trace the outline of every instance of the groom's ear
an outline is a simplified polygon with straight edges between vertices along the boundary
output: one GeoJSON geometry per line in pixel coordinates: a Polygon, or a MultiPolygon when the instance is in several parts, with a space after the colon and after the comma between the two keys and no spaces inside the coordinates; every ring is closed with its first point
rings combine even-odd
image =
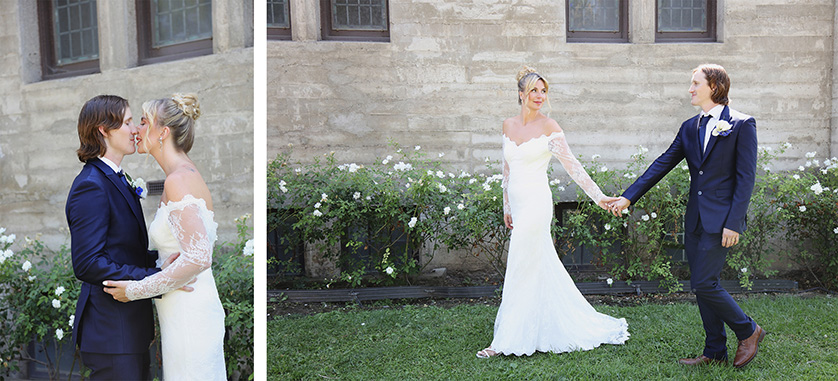
{"type": "Polygon", "coordinates": [[[108,137],[108,134],[106,130],[105,126],[101,125],[97,127],[99,131],[103,137],[108,137]]]}

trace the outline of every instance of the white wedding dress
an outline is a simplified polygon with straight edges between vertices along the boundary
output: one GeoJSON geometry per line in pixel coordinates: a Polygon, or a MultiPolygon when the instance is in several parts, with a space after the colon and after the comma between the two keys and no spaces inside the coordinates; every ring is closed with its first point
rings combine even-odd
{"type": "Polygon", "coordinates": [[[580,350],[590,350],[602,344],[622,344],[630,337],[625,318],[618,319],[597,312],[578,290],[557,255],[550,232],[554,208],[546,171],[552,155],[556,156],[573,179],[596,203],[604,195],[571,153],[563,133],[557,132],[548,136],[543,135],[518,145],[503,135],[504,210],[512,214],[512,229],[501,304],[498,311],[494,327],[494,337],[491,347],[495,352],[507,355],[530,355],[537,351],[559,353],[580,350]]]}
{"type": "Polygon", "coordinates": [[[214,213],[207,208],[205,200],[188,195],[183,200],[160,205],[149,227],[149,240],[159,253],[158,266],[162,264],[170,254],[179,252],[180,256],[162,271],[137,282],[132,282],[126,288],[126,296],[133,300],[153,297],[162,294],[161,298],[154,300],[160,325],[164,380],[227,380],[223,349],[225,329],[224,324],[225,314],[219,298],[211,268],[213,248],[216,237],[217,223],[213,221],[214,213]],[[188,285],[195,289],[189,293],[178,289],[195,278],[195,283],[188,285]]]}

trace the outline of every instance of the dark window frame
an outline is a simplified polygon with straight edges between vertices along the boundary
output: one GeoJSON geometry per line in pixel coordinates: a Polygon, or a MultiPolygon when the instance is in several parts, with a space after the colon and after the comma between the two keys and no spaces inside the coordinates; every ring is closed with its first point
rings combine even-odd
{"type": "Polygon", "coordinates": [[[659,8],[660,0],[655,0],[655,42],[717,42],[717,0],[707,0],[707,14],[706,21],[707,23],[705,32],[659,32],[659,8]]]}
{"type": "Polygon", "coordinates": [[[570,0],[565,0],[566,10],[566,41],[569,43],[629,43],[628,21],[629,15],[628,0],[619,0],[619,32],[579,31],[570,31],[570,0]]]}
{"type": "Polygon", "coordinates": [[[55,52],[55,24],[53,15],[54,5],[54,1],[37,1],[37,7],[41,61],[42,79],[46,80],[86,75],[100,73],[100,58],[77,62],[63,65],[59,65],[55,52]]]}
{"type": "Polygon", "coordinates": [[[291,10],[291,1],[287,0],[288,2],[288,11],[287,15],[289,27],[279,27],[268,25],[267,28],[267,40],[292,40],[292,31],[291,10]]]}
{"type": "Polygon", "coordinates": [[[384,0],[387,15],[386,20],[387,30],[379,31],[347,30],[334,30],[332,26],[332,7],[331,0],[320,0],[321,16],[321,39],[332,41],[354,41],[377,42],[390,42],[390,13],[389,0],[384,0]]]}
{"type": "Polygon", "coordinates": [[[171,61],[213,54],[213,38],[211,37],[204,39],[176,44],[158,48],[153,48],[153,42],[152,35],[153,29],[152,27],[151,0],[141,0],[136,2],[138,50],[138,60],[140,65],[144,65],[171,61]]]}

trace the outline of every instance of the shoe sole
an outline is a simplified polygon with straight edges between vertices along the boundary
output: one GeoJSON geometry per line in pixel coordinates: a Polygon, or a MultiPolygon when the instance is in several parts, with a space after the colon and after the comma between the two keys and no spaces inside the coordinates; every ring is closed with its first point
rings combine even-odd
{"type": "Polygon", "coordinates": [[[762,331],[759,338],[757,343],[755,352],[753,356],[742,364],[737,366],[733,366],[738,369],[740,369],[746,366],[747,365],[755,358],[758,353],[759,347],[759,345],[764,338],[766,334],[766,333],[763,329],[762,331]]]}

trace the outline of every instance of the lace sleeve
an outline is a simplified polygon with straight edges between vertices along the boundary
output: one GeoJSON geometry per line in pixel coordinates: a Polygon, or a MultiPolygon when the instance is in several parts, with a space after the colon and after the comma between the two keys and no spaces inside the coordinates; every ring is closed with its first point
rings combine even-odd
{"type": "Polygon", "coordinates": [[[213,242],[201,216],[201,208],[195,203],[170,211],[168,220],[169,226],[174,236],[179,242],[181,249],[180,256],[172,263],[160,272],[139,281],[133,281],[126,287],[125,294],[129,299],[134,300],[153,297],[180,288],[188,283],[199,274],[211,266],[212,260],[213,242]]]}
{"type": "Polygon", "coordinates": [[[566,171],[573,179],[596,204],[605,196],[595,182],[590,177],[577,159],[573,155],[563,133],[557,133],[552,135],[548,143],[548,150],[559,160],[566,171]]]}
{"type": "MultiPolygon", "coordinates": [[[[509,167],[502,150],[502,162],[503,166],[502,173],[502,179],[503,201],[503,214],[511,214],[511,209],[508,198],[508,193],[507,191],[509,179],[509,167]]],[[[503,145],[505,146],[506,142],[504,141],[503,145]]]]}

